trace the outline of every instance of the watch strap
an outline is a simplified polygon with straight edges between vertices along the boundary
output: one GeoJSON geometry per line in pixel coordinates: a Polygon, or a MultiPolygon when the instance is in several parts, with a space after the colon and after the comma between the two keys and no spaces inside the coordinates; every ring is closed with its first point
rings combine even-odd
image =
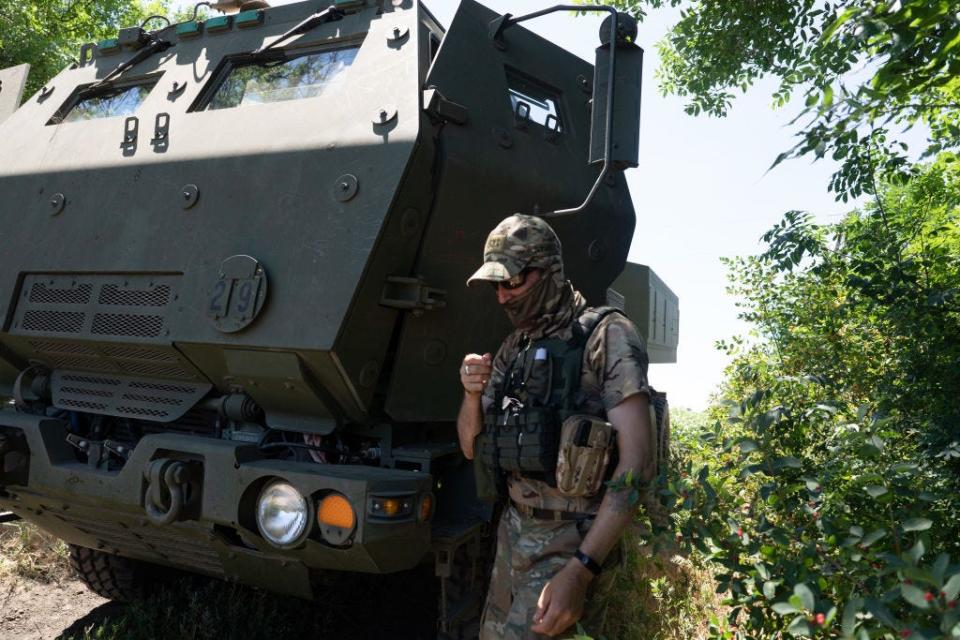
{"type": "Polygon", "coordinates": [[[591,557],[579,549],[577,549],[575,553],[575,558],[595,576],[599,576],[602,572],[602,566],[591,557]]]}

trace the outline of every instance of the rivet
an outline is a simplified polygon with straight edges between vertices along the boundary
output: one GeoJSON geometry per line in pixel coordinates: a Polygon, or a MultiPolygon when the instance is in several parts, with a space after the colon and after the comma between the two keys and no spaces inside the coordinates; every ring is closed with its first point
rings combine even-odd
{"type": "Polygon", "coordinates": [[[66,203],[66,199],[63,193],[56,193],[49,199],[48,203],[50,208],[50,215],[55,216],[62,212],[66,203]]]}
{"type": "Polygon", "coordinates": [[[358,191],[359,184],[355,175],[351,174],[344,174],[337,178],[331,190],[333,198],[340,202],[346,202],[355,197],[358,191]]]}
{"type": "Polygon", "coordinates": [[[372,119],[373,125],[383,125],[394,120],[397,115],[397,110],[395,106],[391,104],[386,104],[377,109],[373,118],[372,119]]]}

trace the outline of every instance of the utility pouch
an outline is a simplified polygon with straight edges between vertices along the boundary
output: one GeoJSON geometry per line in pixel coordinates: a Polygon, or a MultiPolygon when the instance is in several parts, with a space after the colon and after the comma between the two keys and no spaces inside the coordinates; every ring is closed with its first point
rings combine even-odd
{"type": "Polygon", "coordinates": [[[496,470],[492,466],[488,466],[478,457],[473,460],[474,475],[477,498],[482,501],[489,502],[493,502],[497,500],[499,496],[498,487],[498,478],[496,470]]]}
{"type": "Polygon", "coordinates": [[[549,485],[550,476],[556,467],[558,449],[558,440],[557,433],[558,419],[554,410],[546,407],[540,407],[529,410],[521,416],[518,426],[517,440],[520,471],[534,474],[543,473],[549,485]]]}
{"type": "MultiPolygon", "coordinates": [[[[494,501],[498,499],[499,481],[499,475],[497,455],[495,444],[495,429],[491,430],[490,425],[487,425],[484,431],[477,435],[474,442],[474,458],[473,465],[476,491],[478,499],[485,501],[494,501]]],[[[492,423],[492,419],[487,421],[492,423]]]]}
{"type": "Polygon", "coordinates": [[[557,488],[565,495],[572,497],[589,497],[598,493],[605,478],[615,444],[615,429],[613,425],[594,416],[577,414],[570,416],[562,423],[556,472],[557,488]]]}

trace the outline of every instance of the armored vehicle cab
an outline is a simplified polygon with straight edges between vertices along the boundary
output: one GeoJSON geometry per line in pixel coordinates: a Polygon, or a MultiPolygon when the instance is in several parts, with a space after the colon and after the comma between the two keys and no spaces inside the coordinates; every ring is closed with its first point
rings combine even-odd
{"type": "MultiPolygon", "coordinates": [[[[464,287],[493,224],[516,210],[553,211],[595,194],[580,214],[555,218],[569,275],[592,303],[604,303],[617,276],[630,279],[625,305],[643,301],[638,326],[672,358],[676,344],[676,299],[653,289],[624,269],[636,219],[623,174],[592,164],[594,66],[518,25],[497,30],[499,16],[471,0],[464,0],[446,32],[419,2],[335,1],[250,9],[158,29],[124,28],[115,39],[83,47],[78,64],[66,69],[0,123],[0,389],[9,402],[0,414],[0,510],[29,520],[69,542],[80,564],[98,557],[119,572],[115,557],[171,566],[310,598],[313,574],[334,571],[381,573],[410,569],[435,553],[438,575],[450,580],[490,518],[490,508],[474,499],[471,468],[459,453],[453,423],[461,396],[457,368],[464,352],[494,350],[510,327],[488,290],[464,287]]],[[[128,596],[118,581],[97,588],[110,597],[128,596]]],[[[12,69],[4,86],[8,97],[23,75],[12,69]]],[[[454,615],[444,608],[441,625],[452,629],[454,615]]]]}

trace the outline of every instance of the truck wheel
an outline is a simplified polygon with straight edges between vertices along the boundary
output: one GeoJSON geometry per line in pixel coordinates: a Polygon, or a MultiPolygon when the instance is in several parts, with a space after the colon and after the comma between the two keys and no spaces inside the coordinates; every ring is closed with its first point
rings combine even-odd
{"type": "Polygon", "coordinates": [[[143,598],[157,582],[155,578],[159,567],[148,563],[110,554],[104,552],[70,544],[69,548],[70,560],[73,569],[92,591],[105,598],[120,601],[128,601],[143,598]]]}

